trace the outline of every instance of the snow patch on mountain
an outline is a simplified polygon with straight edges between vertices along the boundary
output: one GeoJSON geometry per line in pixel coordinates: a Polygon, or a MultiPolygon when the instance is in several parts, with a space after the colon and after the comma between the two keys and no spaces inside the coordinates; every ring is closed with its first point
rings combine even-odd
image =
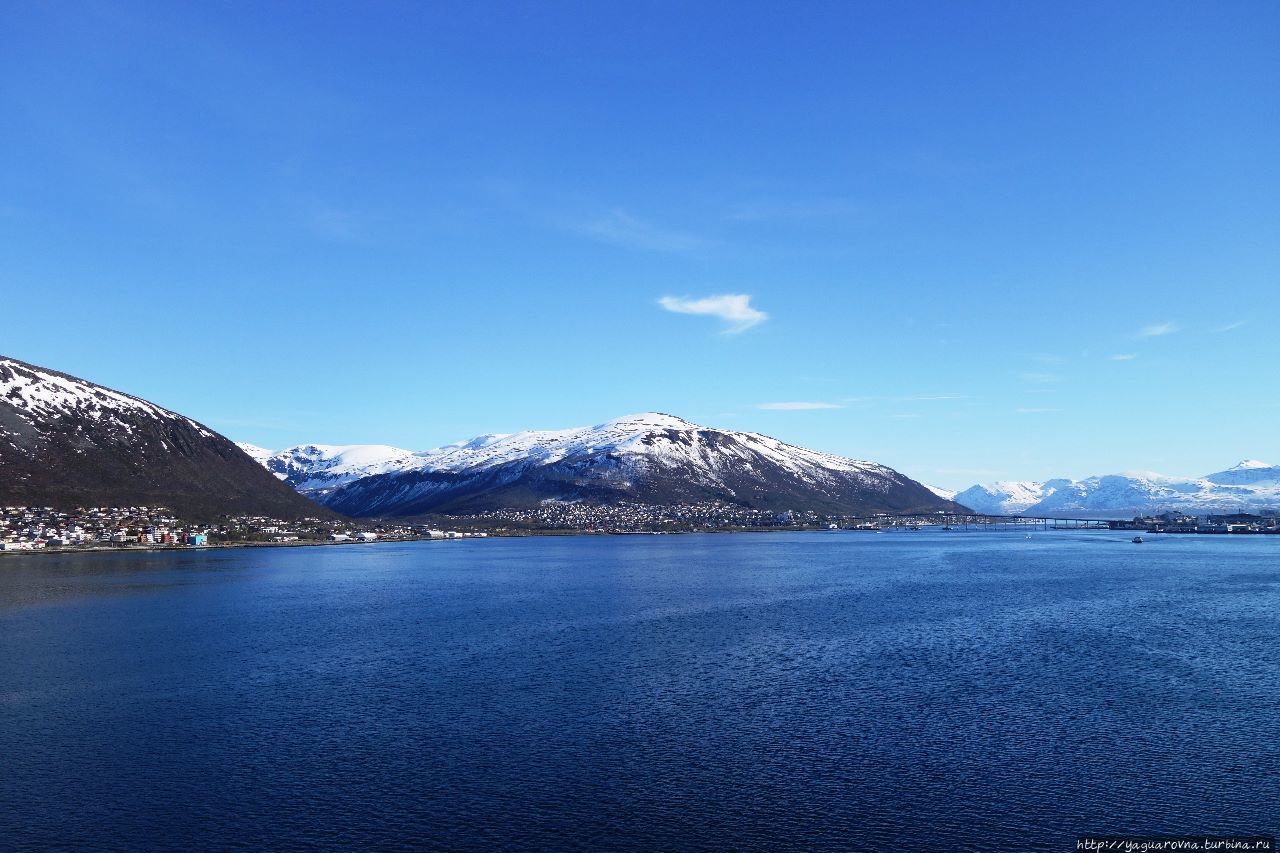
{"type": "Polygon", "coordinates": [[[338,487],[370,476],[422,468],[422,456],[411,451],[386,445],[329,445],[309,444],[292,447],[267,456],[263,463],[267,469],[298,491],[310,495],[329,492],[338,487]]]}
{"type": "MultiPolygon", "coordinates": [[[[475,472],[516,463],[530,467],[549,464],[602,452],[643,455],[662,467],[690,466],[713,480],[726,460],[702,443],[689,441],[689,433],[714,432],[674,416],[658,413],[641,413],[611,420],[594,426],[556,430],[533,430],[510,434],[490,434],[418,453],[384,445],[300,445],[268,455],[263,464],[302,492],[330,488],[370,476],[408,471],[475,472]]],[[[723,448],[732,457],[745,458],[744,447],[800,477],[821,481],[832,471],[876,474],[889,470],[883,466],[799,448],[757,433],[723,433],[738,438],[743,446],[723,448]]]]}
{"type": "Polygon", "coordinates": [[[945,500],[954,500],[957,493],[956,490],[953,490],[922,483],[926,488],[935,495],[945,500]]]}
{"type": "Polygon", "coordinates": [[[268,460],[275,452],[246,442],[235,442],[235,444],[255,461],[266,468],[268,460]]]}
{"type": "Polygon", "coordinates": [[[135,427],[130,421],[139,414],[156,419],[179,421],[189,425],[206,437],[213,437],[214,433],[195,421],[144,400],[63,374],[0,356],[0,397],[22,417],[38,429],[60,417],[69,416],[90,419],[98,424],[131,433],[135,427]]]}
{"type": "Polygon", "coordinates": [[[924,507],[936,496],[886,466],[800,448],[761,434],[710,429],[668,414],[647,412],[578,428],[485,435],[420,453],[381,445],[302,445],[269,455],[264,464],[305,495],[343,505],[343,511],[390,512],[409,505],[420,506],[473,491],[492,492],[523,483],[523,501],[531,491],[570,494],[648,495],[655,500],[696,500],[713,493],[721,499],[757,503],[771,495],[787,494],[797,501],[814,500],[833,505],[849,505],[855,492],[876,493],[924,507]]]}
{"type": "Polygon", "coordinates": [[[957,493],[953,499],[957,502],[979,513],[997,515],[1013,515],[1022,514],[1052,494],[1059,488],[1070,481],[1054,480],[1049,482],[1020,481],[998,481],[988,485],[977,485],[957,493]]]}
{"type": "Polygon", "coordinates": [[[145,400],[61,372],[0,356],[0,502],[9,505],[39,505],[70,509],[88,506],[163,505],[190,519],[211,518],[226,514],[246,514],[293,518],[322,514],[323,510],[273,478],[230,441],[189,418],[145,400]]]}
{"type": "Polygon", "coordinates": [[[979,512],[1004,515],[1021,514],[1033,516],[1106,515],[1121,517],[1175,511],[1189,513],[1223,513],[1280,508],[1280,467],[1253,460],[1247,460],[1224,471],[1200,477],[1178,477],[1142,469],[1078,480],[1060,479],[1044,483],[1007,481],[974,486],[957,494],[954,500],[979,512]]]}
{"type": "Polygon", "coordinates": [[[1212,483],[1227,486],[1261,486],[1265,484],[1273,484],[1280,488],[1280,467],[1256,460],[1244,460],[1236,465],[1223,471],[1207,475],[1204,479],[1212,483]]]}

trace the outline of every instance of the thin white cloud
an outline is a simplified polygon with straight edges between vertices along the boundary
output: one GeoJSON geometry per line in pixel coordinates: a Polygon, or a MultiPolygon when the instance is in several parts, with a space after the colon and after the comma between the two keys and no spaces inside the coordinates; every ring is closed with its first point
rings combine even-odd
{"type": "Polygon", "coordinates": [[[1176,322],[1170,321],[1143,327],[1138,333],[1138,337],[1154,337],[1163,336],[1175,333],[1179,331],[1180,327],[1176,322]]]}
{"type": "Polygon", "coordinates": [[[1137,354],[1129,353],[1125,354],[1115,354],[1109,357],[1111,361],[1130,361],[1137,358],[1137,354]]]}
{"type": "Polygon", "coordinates": [[[949,468],[935,468],[934,473],[946,475],[979,476],[977,477],[996,477],[1005,472],[989,469],[949,468]]]}
{"type": "Polygon", "coordinates": [[[838,409],[843,408],[841,405],[823,402],[810,402],[796,401],[794,402],[774,402],[757,404],[756,408],[764,410],[793,411],[838,409]]]}
{"type": "Polygon", "coordinates": [[[899,401],[905,402],[928,401],[946,401],[965,400],[972,399],[972,395],[954,394],[936,394],[932,395],[922,395],[906,396],[898,398],[899,401]]]}
{"type": "Polygon", "coordinates": [[[656,226],[638,219],[616,208],[606,215],[596,219],[570,224],[571,230],[607,242],[628,247],[669,252],[680,252],[693,250],[705,244],[705,240],[689,234],[656,226]]]}
{"type": "Polygon", "coordinates": [[[1045,407],[1028,407],[1015,409],[1017,414],[1033,414],[1058,412],[1062,409],[1045,407]]]}
{"type": "Polygon", "coordinates": [[[920,413],[900,413],[898,414],[894,414],[892,418],[899,419],[917,419],[921,417],[920,413]]]}
{"type": "Polygon", "coordinates": [[[1242,327],[1247,324],[1248,321],[1239,321],[1206,330],[1210,334],[1219,334],[1229,332],[1242,327]]]}
{"type": "Polygon", "coordinates": [[[739,205],[730,210],[726,218],[732,221],[747,222],[787,219],[843,218],[853,216],[865,216],[868,211],[865,206],[848,199],[815,199],[804,201],[774,201],[756,202],[739,205]]]}
{"type": "Polygon", "coordinates": [[[1036,383],[1054,383],[1060,381],[1060,377],[1053,374],[1038,372],[1022,372],[1019,377],[1025,381],[1036,383]]]}
{"type": "Polygon", "coordinates": [[[658,300],[658,304],[665,310],[676,313],[711,316],[718,318],[727,324],[724,330],[725,334],[737,334],[752,328],[768,318],[768,314],[750,306],[751,296],[746,294],[723,294],[697,298],[664,296],[658,300]]]}

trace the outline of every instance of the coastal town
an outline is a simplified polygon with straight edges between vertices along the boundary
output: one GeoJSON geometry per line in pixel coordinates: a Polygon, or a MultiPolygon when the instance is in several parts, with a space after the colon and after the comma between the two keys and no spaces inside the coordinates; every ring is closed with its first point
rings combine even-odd
{"type": "Polygon", "coordinates": [[[501,533],[554,532],[628,533],[757,530],[912,530],[935,527],[951,530],[1008,528],[1141,530],[1156,533],[1280,533],[1280,512],[1265,510],[1258,514],[1203,515],[1195,516],[1174,512],[1123,519],[1089,518],[1057,518],[953,512],[833,514],[791,510],[775,511],[755,509],[715,501],[669,505],[656,505],[626,502],[608,505],[561,501],[545,501],[534,508],[496,510],[432,519],[437,523],[447,522],[466,529],[485,529],[501,533]]]}
{"type": "Polygon", "coordinates": [[[172,549],[240,545],[301,545],[373,542],[385,540],[456,539],[483,536],[484,532],[445,530],[419,524],[372,523],[314,518],[286,521],[263,516],[229,516],[216,523],[194,523],[181,520],[165,507],[132,506],[85,508],[66,513],[50,507],[5,507],[0,510],[0,551],[135,549],[172,549]]]}
{"type": "Polygon", "coordinates": [[[532,509],[501,509],[447,517],[456,525],[467,528],[517,532],[523,531],[594,532],[608,533],[686,531],[693,529],[721,529],[806,528],[827,527],[831,520],[814,512],[783,511],[779,512],[747,508],[716,501],[662,505],[623,501],[612,504],[597,504],[573,501],[547,500],[532,509]]]}
{"type": "Polygon", "coordinates": [[[227,516],[215,523],[195,523],[182,520],[167,508],[142,506],[85,508],[66,513],[50,507],[5,507],[0,510],[0,551],[69,550],[174,549],[208,547],[310,545],[391,541],[440,540],[543,534],[593,533],[602,534],[793,530],[918,530],[929,526],[948,530],[1017,528],[1129,530],[1173,534],[1280,534],[1280,513],[1193,516],[1174,512],[1122,520],[1041,518],[933,513],[913,515],[874,514],[866,517],[793,511],[774,512],[712,502],[665,506],[626,502],[610,505],[546,500],[535,508],[497,510],[465,515],[429,517],[411,522],[309,518],[287,521],[264,516],[227,516]]]}

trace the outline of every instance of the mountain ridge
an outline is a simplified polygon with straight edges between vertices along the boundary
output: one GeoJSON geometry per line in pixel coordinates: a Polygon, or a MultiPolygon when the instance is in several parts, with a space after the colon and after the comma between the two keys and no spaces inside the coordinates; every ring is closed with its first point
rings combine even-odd
{"type": "Polygon", "coordinates": [[[0,504],[48,506],[59,508],[130,505],[165,506],[191,521],[229,514],[254,514],[285,518],[332,515],[327,510],[284,486],[227,438],[192,419],[140,398],[81,378],[0,355],[0,504]]]}
{"type": "Polygon", "coordinates": [[[1226,513],[1280,508],[1280,467],[1255,460],[1245,460],[1233,467],[1199,477],[1177,477],[1150,471],[1133,471],[1089,477],[1078,481],[1064,478],[1046,481],[1000,481],[987,485],[976,485],[956,494],[955,500],[980,512],[1029,515],[1108,514],[1115,516],[1155,514],[1166,511],[1178,511],[1190,514],[1209,512],[1226,513]]]}
{"type": "Polygon", "coordinates": [[[617,418],[588,427],[485,435],[426,451],[412,451],[381,445],[299,445],[271,455],[265,467],[304,493],[344,514],[405,516],[437,512],[460,512],[529,507],[545,500],[636,501],[659,504],[716,500],[757,508],[812,509],[836,513],[883,511],[932,511],[954,509],[955,505],[919,483],[883,465],[800,448],[760,434],[707,428],[666,413],[648,412],[617,418]]]}

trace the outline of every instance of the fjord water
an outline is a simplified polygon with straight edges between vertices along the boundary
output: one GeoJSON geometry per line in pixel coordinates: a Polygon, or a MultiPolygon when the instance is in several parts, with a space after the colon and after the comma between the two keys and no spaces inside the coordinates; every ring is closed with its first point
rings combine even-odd
{"type": "Polygon", "coordinates": [[[0,559],[0,834],[6,848],[176,849],[321,847],[575,849],[1069,850],[1084,833],[1274,833],[1280,816],[1280,537],[1151,537],[1141,546],[1108,532],[932,532],[542,538],[187,553],[9,556],[0,559]]]}

